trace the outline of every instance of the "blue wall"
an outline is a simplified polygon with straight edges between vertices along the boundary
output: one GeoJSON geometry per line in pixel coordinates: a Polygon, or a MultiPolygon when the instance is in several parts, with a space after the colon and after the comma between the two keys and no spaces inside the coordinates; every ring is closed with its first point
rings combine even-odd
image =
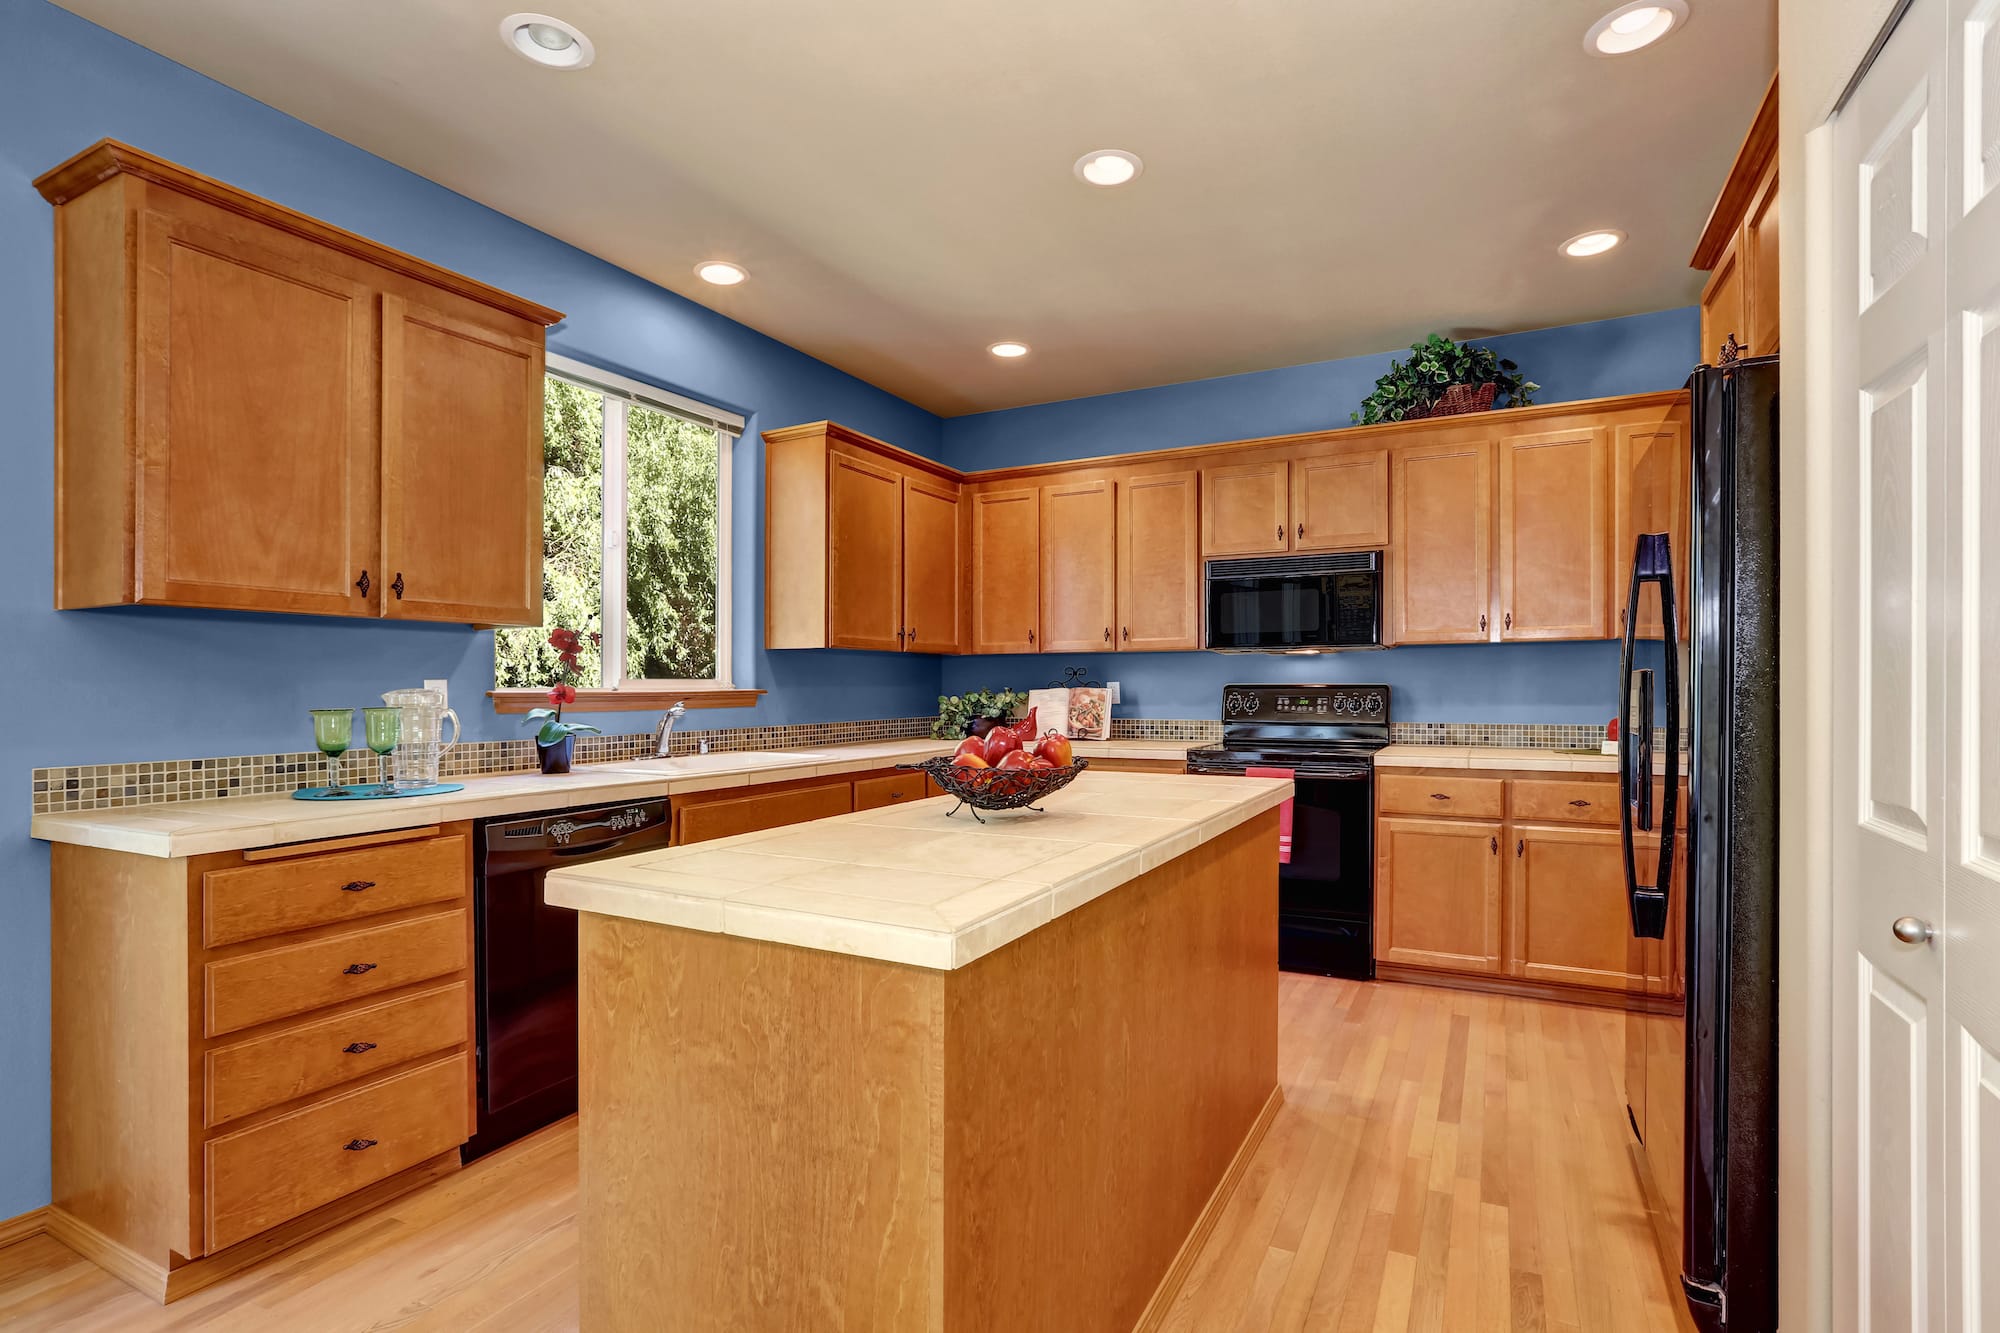
{"type": "MultiPolygon", "coordinates": [[[[124,141],[567,313],[549,337],[550,349],[743,412],[750,420],[734,457],[736,681],[772,691],[755,709],[696,713],[701,726],[913,715],[935,708],[936,660],[860,654],[762,653],[762,428],[828,417],[934,457],[942,445],[937,418],[783,345],[181,67],[39,0],[0,1],[0,245],[0,383],[9,503],[0,531],[1,670],[15,693],[0,779],[0,861],[6,925],[0,940],[0,1172],[0,1219],[48,1200],[48,849],[27,837],[30,767],[249,753],[305,747],[307,707],[372,701],[382,690],[445,676],[470,737],[523,735],[517,719],[494,716],[482,694],[492,683],[491,635],[462,627],[140,609],[52,612],[52,211],[31,187],[32,178],[103,136],[124,141]]],[[[621,713],[595,719],[614,731],[644,728],[652,718],[621,713]]]]}
{"type": "MultiPolygon", "coordinates": [[[[1194,653],[943,659],[944,691],[1041,685],[1070,664],[1085,666],[1094,678],[1121,683],[1120,716],[1194,718],[1218,717],[1221,688],[1228,682],[1362,681],[1391,684],[1396,718],[1408,721],[1603,723],[1616,711],[1617,644],[1592,643],[1410,646],[1375,652],[1295,658],[1194,653]]],[[[944,459],[964,470],[1065,460],[1315,430],[1341,425],[1394,355],[1381,354],[951,419],[943,423],[944,459]]],[[[1698,310],[1687,308],[1492,338],[1486,341],[1543,387],[1536,400],[1545,403],[1678,388],[1698,358],[1698,310]]]]}

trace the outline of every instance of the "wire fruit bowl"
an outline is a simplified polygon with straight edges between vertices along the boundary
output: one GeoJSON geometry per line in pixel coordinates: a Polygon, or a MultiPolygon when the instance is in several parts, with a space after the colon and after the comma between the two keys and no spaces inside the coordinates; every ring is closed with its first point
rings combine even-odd
{"type": "Polygon", "coordinates": [[[961,805],[948,812],[955,815],[960,807],[971,807],[976,821],[985,822],[978,812],[1026,808],[1040,812],[1036,802],[1067,785],[1088,766],[1089,760],[1078,758],[1068,765],[1046,768],[971,768],[958,766],[951,757],[938,756],[918,763],[897,765],[901,768],[923,771],[946,793],[957,798],[961,805]]]}

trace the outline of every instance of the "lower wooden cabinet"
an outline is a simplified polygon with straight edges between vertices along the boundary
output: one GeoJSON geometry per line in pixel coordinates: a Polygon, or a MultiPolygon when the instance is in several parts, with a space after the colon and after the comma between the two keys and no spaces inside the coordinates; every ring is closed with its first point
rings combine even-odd
{"type": "Polygon", "coordinates": [[[745,789],[725,789],[672,798],[672,843],[678,846],[771,829],[941,794],[923,773],[912,770],[890,770],[768,784],[745,789]]]}
{"type": "MultiPolygon", "coordinates": [[[[1632,935],[1621,835],[1618,829],[1517,825],[1513,830],[1509,972],[1525,979],[1636,993],[1659,991],[1666,980],[1665,941],[1639,940],[1632,935]]],[[[1657,857],[1657,839],[1646,839],[1647,848],[1657,857]]]]}
{"type": "Polygon", "coordinates": [[[1378,961],[1480,974],[1497,974],[1502,970],[1501,824],[1481,821],[1450,821],[1386,816],[1377,822],[1376,956],[1378,961]]]}

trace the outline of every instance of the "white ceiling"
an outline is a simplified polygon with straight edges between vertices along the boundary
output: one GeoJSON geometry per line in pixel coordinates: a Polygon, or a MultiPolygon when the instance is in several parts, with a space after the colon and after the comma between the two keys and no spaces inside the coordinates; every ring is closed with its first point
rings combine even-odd
{"type": "Polygon", "coordinates": [[[1775,61],[1775,0],[1691,0],[1692,20],[1658,46],[1617,60],[1587,56],[1581,36],[1612,0],[936,0],[540,0],[594,39],[598,62],[582,73],[549,72],[511,54],[497,36],[509,0],[62,0],[66,8],[298,117],[946,415],[1379,351],[1438,327],[1505,332],[1690,304],[1701,282],[1685,263],[1775,61]],[[1076,181],[1072,161],[1099,146],[1133,149],[1147,166],[1135,184],[1106,191],[1076,181]],[[1590,262],[1559,257],[1557,242],[1595,226],[1626,229],[1629,243],[1590,262]],[[744,263],[752,281],[727,291],[699,282],[691,266],[712,256],[744,263]],[[1027,340],[1034,354],[1003,364],[983,350],[1000,337],[1027,340]]]}

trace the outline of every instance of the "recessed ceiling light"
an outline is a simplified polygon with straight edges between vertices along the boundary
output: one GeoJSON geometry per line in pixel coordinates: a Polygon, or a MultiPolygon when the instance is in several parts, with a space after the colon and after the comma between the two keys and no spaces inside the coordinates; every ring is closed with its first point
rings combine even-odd
{"type": "Polygon", "coordinates": [[[1122,185],[1136,178],[1143,172],[1143,163],[1138,156],[1128,151],[1116,149],[1103,149],[1087,153],[1078,159],[1073,169],[1078,178],[1092,185],[1107,187],[1122,185]]]}
{"type": "Polygon", "coordinates": [[[1688,19],[1687,0],[1634,0],[1616,8],[1591,25],[1584,39],[1585,49],[1594,54],[1604,56],[1624,55],[1655,43],[1688,19]]]}
{"type": "Polygon", "coordinates": [[[1562,243],[1558,250],[1567,257],[1586,258],[1606,253],[1620,244],[1627,237],[1624,232],[1614,229],[1600,229],[1579,234],[1562,243]]]}
{"type": "Polygon", "coordinates": [[[720,260],[710,260],[698,264],[694,271],[700,278],[709,283],[721,286],[732,286],[742,283],[748,276],[747,270],[734,263],[720,260]]]}
{"type": "Polygon", "coordinates": [[[502,20],[499,33],[506,45],[524,58],[548,67],[569,70],[581,69],[593,63],[595,55],[594,46],[582,32],[567,22],[540,13],[515,13],[502,20]]]}
{"type": "Polygon", "coordinates": [[[1004,340],[990,344],[987,350],[994,356],[1005,359],[1013,359],[1026,356],[1030,349],[1025,343],[1013,340],[1004,340]]]}

